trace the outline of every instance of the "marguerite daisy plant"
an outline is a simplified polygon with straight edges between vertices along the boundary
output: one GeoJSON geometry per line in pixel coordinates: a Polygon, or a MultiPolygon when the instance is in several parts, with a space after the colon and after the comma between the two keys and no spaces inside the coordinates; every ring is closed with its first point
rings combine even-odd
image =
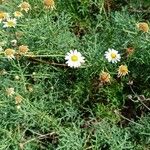
{"type": "Polygon", "coordinates": [[[6,28],[12,28],[13,27],[14,29],[17,23],[16,19],[14,18],[9,18],[5,21],[7,22],[2,22],[4,23],[3,27],[6,28]]]}
{"type": "Polygon", "coordinates": [[[76,68],[80,67],[82,64],[82,63],[86,62],[83,60],[85,59],[81,54],[81,53],[76,50],[71,50],[71,51],[67,53],[65,57],[66,63],[69,67],[76,68]]]}
{"type": "Polygon", "coordinates": [[[107,49],[109,50],[105,52],[105,58],[109,61],[107,62],[118,63],[116,62],[120,61],[121,57],[119,53],[117,53],[119,52],[113,49],[107,49]]]}

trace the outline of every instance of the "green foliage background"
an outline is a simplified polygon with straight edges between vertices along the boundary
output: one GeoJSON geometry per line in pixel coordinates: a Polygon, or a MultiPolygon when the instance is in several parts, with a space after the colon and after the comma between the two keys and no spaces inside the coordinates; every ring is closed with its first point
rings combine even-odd
{"type": "MultiPolygon", "coordinates": [[[[57,66],[33,61],[25,57],[18,60],[9,61],[5,58],[1,57],[0,70],[4,69],[9,73],[0,77],[0,150],[16,150],[21,149],[30,150],[91,150],[128,150],[146,150],[150,149],[150,118],[148,109],[150,105],[149,101],[150,95],[150,32],[144,33],[138,30],[136,26],[137,22],[145,22],[149,23],[149,1],[132,0],[128,1],[110,0],[72,0],[56,1],[56,9],[52,11],[46,11],[43,7],[43,0],[27,0],[31,5],[32,9],[25,17],[18,21],[17,28],[4,31],[0,23],[0,42],[5,40],[7,44],[3,48],[11,47],[10,41],[16,38],[15,32],[23,32],[23,36],[18,39],[18,45],[28,45],[31,52],[38,55],[53,55],[49,58],[38,58],[47,62],[65,63],[64,58],[65,54],[72,49],[76,49],[81,52],[86,59],[85,65],[79,69],[73,69],[66,67],[57,66]],[[104,55],[108,48],[113,48],[119,51],[122,55],[122,60],[117,64],[110,64],[105,60],[104,55]],[[21,109],[17,110],[16,107],[14,97],[11,98],[7,96],[5,90],[9,87],[14,87],[16,92],[24,98],[21,104],[21,109]],[[113,79],[110,85],[99,87],[99,75],[102,70],[109,71],[113,79]],[[126,64],[129,69],[129,76],[119,79],[117,77],[117,67],[122,64],[126,64]],[[130,57],[126,57],[126,48],[134,46],[135,52],[130,57]],[[33,92],[27,90],[28,85],[32,86],[33,92]],[[132,90],[128,83],[133,81],[132,90]],[[140,95],[144,96],[144,100],[138,99],[140,95]],[[16,75],[20,76],[20,80],[15,80],[16,75]],[[146,108],[143,103],[147,106],[146,108]]],[[[0,6],[0,10],[12,13],[16,10],[21,1],[19,0],[7,1],[0,6]]]]}

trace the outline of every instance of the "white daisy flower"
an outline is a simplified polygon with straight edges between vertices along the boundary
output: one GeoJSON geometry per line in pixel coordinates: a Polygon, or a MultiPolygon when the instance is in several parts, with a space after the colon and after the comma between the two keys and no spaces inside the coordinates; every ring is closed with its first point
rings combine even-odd
{"type": "Polygon", "coordinates": [[[67,59],[66,63],[69,67],[76,68],[80,67],[82,63],[86,62],[83,60],[85,59],[81,54],[81,53],[76,50],[72,50],[66,54],[65,59],[66,61],[67,59]]]}
{"type": "Polygon", "coordinates": [[[119,52],[113,49],[107,49],[109,50],[105,52],[105,58],[109,61],[107,62],[118,63],[116,62],[120,61],[121,57],[120,54],[117,53],[119,52]]]}
{"type": "Polygon", "coordinates": [[[15,18],[9,19],[11,18],[7,19],[7,21],[6,22],[2,22],[4,23],[3,27],[6,28],[11,27],[9,28],[13,27],[14,29],[17,23],[16,19],[15,18]]]}

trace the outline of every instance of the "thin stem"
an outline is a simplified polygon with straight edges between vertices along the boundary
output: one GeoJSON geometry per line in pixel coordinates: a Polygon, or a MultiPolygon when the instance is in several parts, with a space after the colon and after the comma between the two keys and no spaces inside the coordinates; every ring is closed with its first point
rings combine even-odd
{"type": "Polygon", "coordinates": [[[130,84],[130,88],[133,93],[135,96],[136,97],[137,97],[139,101],[140,101],[142,105],[150,111],[150,109],[140,98],[134,91],[131,85],[130,84]]]}
{"type": "Polygon", "coordinates": [[[116,115],[117,115],[130,122],[132,122],[132,123],[142,127],[142,125],[133,121],[134,120],[129,120],[131,119],[127,118],[119,113],[115,111],[116,115]]]}

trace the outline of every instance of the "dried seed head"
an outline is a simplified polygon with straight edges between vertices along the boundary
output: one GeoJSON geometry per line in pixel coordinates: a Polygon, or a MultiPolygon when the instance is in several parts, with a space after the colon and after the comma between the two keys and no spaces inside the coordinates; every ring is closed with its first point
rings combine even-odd
{"type": "Polygon", "coordinates": [[[21,95],[17,95],[15,98],[15,104],[17,104],[17,105],[21,103],[23,98],[21,95]]]}
{"type": "Polygon", "coordinates": [[[134,53],[135,49],[132,47],[130,47],[126,49],[126,52],[128,56],[132,55],[134,53]]]}
{"type": "Polygon", "coordinates": [[[29,50],[28,46],[22,45],[20,46],[19,47],[19,53],[22,54],[26,54],[29,50]]]}
{"type": "Polygon", "coordinates": [[[138,29],[144,32],[148,32],[149,31],[149,27],[147,23],[143,22],[139,23],[138,22],[137,27],[138,29]]]}
{"type": "Polygon", "coordinates": [[[9,48],[4,51],[5,56],[9,59],[14,59],[15,58],[14,54],[15,56],[15,50],[9,48]]]}
{"type": "Polygon", "coordinates": [[[99,80],[103,83],[110,83],[110,79],[111,77],[109,73],[107,72],[102,71],[102,74],[101,72],[99,80]]]}
{"type": "Polygon", "coordinates": [[[20,8],[21,11],[25,11],[27,13],[31,8],[30,4],[27,2],[23,2],[17,7],[21,7],[20,8]]]}
{"type": "Polygon", "coordinates": [[[23,36],[23,32],[19,31],[17,32],[15,32],[16,38],[19,39],[23,36]]]}
{"type": "Polygon", "coordinates": [[[55,8],[55,4],[54,0],[45,0],[43,1],[45,8],[49,9],[53,9],[52,10],[55,8]]]}

